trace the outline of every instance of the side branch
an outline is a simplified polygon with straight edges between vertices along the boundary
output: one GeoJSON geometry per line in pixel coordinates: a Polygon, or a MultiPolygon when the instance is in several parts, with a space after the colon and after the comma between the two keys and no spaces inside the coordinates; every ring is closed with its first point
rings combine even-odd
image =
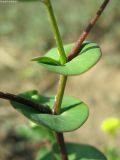
{"type": "Polygon", "coordinates": [[[46,106],[39,104],[36,103],[32,101],[27,99],[20,96],[9,93],[0,92],[0,98],[5,99],[19,103],[27,106],[32,108],[41,113],[46,114],[52,114],[52,113],[51,109],[47,106],[46,106]]]}
{"type": "Polygon", "coordinates": [[[104,1],[97,12],[96,11],[96,15],[93,17],[88,25],[82,33],[79,38],[75,45],[75,46],[70,52],[68,56],[68,61],[72,60],[77,54],[83,42],[86,38],[93,27],[97,21],[99,17],[100,17],[104,10],[110,0],[104,0],[104,1]]]}

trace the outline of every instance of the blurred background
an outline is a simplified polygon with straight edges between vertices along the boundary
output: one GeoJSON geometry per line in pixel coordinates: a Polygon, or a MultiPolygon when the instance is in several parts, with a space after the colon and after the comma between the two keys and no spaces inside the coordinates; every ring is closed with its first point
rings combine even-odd
{"type": "MultiPolygon", "coordinates": [[[[69,77],[65,92],[66,94],[80,98],[90,106],[90,115],[86,123],[78,130],[71,133],[65,133],[65,137],[66,141],[78,142],[83,143],[88,143],[95,146],[104,151],[104,148],[110,148],[110,146],[114,146],[112,151],[115,155],[113,160],[120,160],[120,157],[116,158],[120,147],[120,130],[118,129],[117,134],[113,137],[101,129],[101,124],[103,120],[109,117],[114,117],[120,119],[120,43],[120,0],[111,1],[87,39],[97,42],[101,47],[103,55],[99,63],[89,71],[81,76],[69,77]]],[[[50,48],[55,46],[55,42],[53,37],[44,6],[40,3],[36,2],[24,3],[0,3],[0,90],[6,92],[17,94],[24,91],[36,89],[42,94],[46,95],[51,94],[56,94],[58,79],[58,75],[49,72],[34,62],[31,62],[31,58],[42,55],[50,49],[50,48]]],[[[0,160],[31,160],[35,159],[35,155],[39,148],[40,142],[35,143],[30,139],[22,138],[16,131],[16,127],[25,124],[29,124],[28,120],[13,109],[7,101],[0,99],[0,160]]],[[[61,1],[52,0],[60,30],[64,44],[75,42],[82,31],[103,1],[104,0],[59,0],[61,1]]]]}

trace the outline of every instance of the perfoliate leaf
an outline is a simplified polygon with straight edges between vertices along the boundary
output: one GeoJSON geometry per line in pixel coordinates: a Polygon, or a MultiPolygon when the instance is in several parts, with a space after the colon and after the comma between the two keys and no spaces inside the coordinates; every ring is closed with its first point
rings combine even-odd
{"type": "MultiPolygon", "coordinates": [[[[53,62],[59,62],[59,55],[57,53],[57,48],[54,48],[49,51],[48,52],[43,59],[46,57],[49,57],[50,59],[50,63],[42,61],[41,62],[42,57],[32,59],[37,62],[44,67],[53,72],[64,75],[78,75],[83,73],[90,69],[93,66],[98,62],[101,56],[101,52],[100,48],[97,44],[92,42],[87,42],[87,41],[83,43],[77,56],[70,61],[63,65],[61,65],[58,63],[51,63],[51,58],[53,62]]],[[[66,57],[72,48],[73,48],[74,44],[68,44],[70,45],[65,45],[64,47],[66,55],[66,57]]]]}
{"type": "MultiPolygon", "coordinates": [[[[21,113],[32,121],[39,125],[39,124],[47,127],[48,128],[58,132],[66,132],[71,131],[77,129],[87,120],[89,112],[88,109],[87,105],[78,99],[69,96],[65,96],[63,99],[61,111],[61,113],[60,115],[42,114],[35,110],[19,103],[14,102],[12,101],[11,103],[13,107],[21,113]]],[[[51,110],[53,106],[55,98],[56,97],[52,96],[47,97],[39,95],[37,92],[33,91],[29,91],[21,94],[19,94],[25,98],[32,100],[37,103],[38,103],[50,106],[51,110]]]]}

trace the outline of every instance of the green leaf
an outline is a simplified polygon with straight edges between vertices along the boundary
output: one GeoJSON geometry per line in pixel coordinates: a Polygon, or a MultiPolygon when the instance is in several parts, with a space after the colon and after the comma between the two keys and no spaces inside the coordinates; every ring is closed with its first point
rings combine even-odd
{"type": "MultiPolygon", "coordinates": [[[[99,151],[99,150],[94,147],[90,145],[83,144],[67,143],[66,146],[69,160],[107,160],[103,153],[99,151]]],[[[46,152],[46,154],[44,154],[44,156],[40,159],[37,160],[46,160],[46,157],[49,157],[49,160],[61,160],[60,155],[57,144],[56,144],[54,145],[53,146],[53,150],[50,152],[46,152]],[[50,155],[52,156],[54,157],[50,157],[50,155]],[[54,156],[53,154],[54,152],[54,156]]]]}
{"type": "MultiPolygon", "coordinates": [[[[90,69],[93,66],[97,63],[101,56],[101,52],[100,48],[96,43],[90,42],[85,41],[82,45],[79,52],[77,56],[70,61],[63,65],[57,64],[48,64],[45,62],[41,61],[41,57],[35,58],[33,60],[38,62],[41,65],[51,71],[59,74],[66,75],[78,75],[83,73],[90,69]]],[[[54,48],[49,51],[48,52],[45,56],[46,57],[48,57],[55,61],[59,62],[59,55],[57,53],[57,48],[54,48]]],[[[74,44],[68,44],[70,45],[65,45],[64,47],[66,55],[66,57],[72,48],[73,48],[74,44]]]]}
{"type": "MultiPolygon", "coordinates": [[[[63,99],[62,105],[61,108],[61,113],[62,114],[58,115],[42,114],[35,110],[19,103],[17,103],[12,101],[11,103],[13,107],[28,118],[32,121],[39,125],[40,124],[41,126],[41,124],[55,131],[60,132],[66,132],[71,131],[77,129],[87,120],[88,116],[88,108],[85,103],[84,103],[78,99],[69,96],[65,96],[63,99]]],[[[54,96],[47,97],[39,95],[36,91],[30,91],[21,94],[19,94],[25,98],[26,98],[41,104],[50,106],[51,110],[53,106],[55,98],[54,96]]]]}
{"type": "Polygon", "coordinates": [[[32,61],[39,61],[40,63],[52,65],[60,65],[60,62],[56,60],[49,57],[35,57],[37,58],[33,58],[32,61]]]}
{"type": "MultiPolygon", "coordinates": [[[[90,145],[83,144],[67,143],[67,148],[69,156],[69,160],[107,160],[103,153],[99,151],[99,150],[94,147],[90,145]]],[[[54,147],[55,149],[55,146],[54,147]]]]}

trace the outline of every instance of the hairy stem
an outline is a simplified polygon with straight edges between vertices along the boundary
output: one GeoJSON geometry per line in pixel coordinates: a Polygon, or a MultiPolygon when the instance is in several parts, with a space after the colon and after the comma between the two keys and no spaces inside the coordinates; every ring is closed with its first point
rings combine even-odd
{"type": "Polygon", "coordinates": [[[62,40],[60,34],[57,24],[55,16],[53,10],[52,5],[50,0],[45,0],[45,2],[48,12],[48,16],[49,14],[51,24],[53,31],[56,42],[58,48],[58,52],[60,56],[60,60],[61,64],[65,64],[67,62],[67,58],[65,54],[65,52],[63,46],[62,40]]]}
{"type": "Polygon", "coordinates": [[[74,47],[70,52],[68,55],[68,61],[72,60],[77,54],[83,42],[86,38],[93,27],[97,21],[100,16],[103,12],[105,8],[110,0],[104,0],[104,1],[96,13],[94,17],[93,17],[88,25],[82,33],[76,43],[74,47]]]}

